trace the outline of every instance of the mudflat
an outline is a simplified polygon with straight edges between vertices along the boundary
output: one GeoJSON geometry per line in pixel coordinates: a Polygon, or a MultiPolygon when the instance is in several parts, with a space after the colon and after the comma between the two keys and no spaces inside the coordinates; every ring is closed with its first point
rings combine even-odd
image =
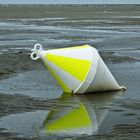
{"type": "Polygon", "coordinates": [[[140,5],[1,5],[0,8],[0,138],[3,139],[59,139],[115,139],[140,139],[140,86],[140,26],[140,5]],[[97,48],[100,54],[119,84],[127,87],[126,92],[101,93],[81,95],[68,95],[61,90],[41,61],[32,61],[30,58],[30,51],[37,42],[41,43],[45,49],[49,49],[66,47],[87,44],[97,48]],[[90,125],[85,128],[72,128],[68,131],[67,130],[60,131],[59,126],[57,126],[58,130],[57,129],[58,134],[49,133],[50,124],[58,121],[57,118],[67,117],[64,115],[74,111],[79,111],[76,109],[80,108],[82,104],[86,110],[90,120],[90,125]],[[48,114],[52,112],[52,117],[48,114]]]}

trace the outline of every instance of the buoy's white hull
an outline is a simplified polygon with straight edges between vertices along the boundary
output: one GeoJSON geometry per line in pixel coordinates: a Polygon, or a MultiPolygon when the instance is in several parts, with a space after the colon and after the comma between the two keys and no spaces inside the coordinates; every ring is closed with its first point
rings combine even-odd
{"type": "Polygon", "coordinates": [[[100,56],[99,57],[98,64],[97,68],[96,73],[90,85],[86,91],[84,92],[96,92],[105,91],[120,90],[120,87],[115,79],[112,74],[107,67],[100,56]]]}

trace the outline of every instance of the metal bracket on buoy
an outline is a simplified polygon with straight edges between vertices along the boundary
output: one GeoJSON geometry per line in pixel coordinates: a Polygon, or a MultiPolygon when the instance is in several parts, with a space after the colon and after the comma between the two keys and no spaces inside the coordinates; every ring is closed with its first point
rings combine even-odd
{"type": "Polygon", "coordinates": [[[36,60],[40,58],[39,53],[41,51],[43,51],[43,48],[41,44],[39,43],[38,43],[34,45],[34,49],[31,49],[32,52],[30,56],[32,60],[36,60]]]}

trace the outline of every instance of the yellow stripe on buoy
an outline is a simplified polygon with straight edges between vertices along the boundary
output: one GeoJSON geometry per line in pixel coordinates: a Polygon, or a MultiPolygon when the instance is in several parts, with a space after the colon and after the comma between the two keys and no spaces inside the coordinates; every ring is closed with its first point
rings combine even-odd
{"type": "Polygon", "coordinates": [[[48,123],[44,124],[47,126],[45,126],[46,132],[52,133],[58,131],[64,130],[68,130],[80,128],[87,127],[91,125],[90,117],[89,117],[88,113],[85,108],[84,105],[81,105],[79,108],[72,110],[63,116],[59,118],[55,118],[57,119],[52,122],[47,124],[48,123]]]}
{"type": "Polygon", "coordinates": [[[71,91],[65,83],[60,79],[50,67],[46,64],[47,65],[45,65],[53,76],[56,80],[57,82],[64,91],[68,93],[71,93],[71,91]]]}
{"type": "Polygon", "coordinates": [[[76,78],[81,81],[83,81],[85,79],[90,67],[91,63],[91,61],[87,60],[78,59],[72,58],[61,56],[50,54],[46,54],[46,59],[52,63],[56,65],[62,69],[76,78]]]}

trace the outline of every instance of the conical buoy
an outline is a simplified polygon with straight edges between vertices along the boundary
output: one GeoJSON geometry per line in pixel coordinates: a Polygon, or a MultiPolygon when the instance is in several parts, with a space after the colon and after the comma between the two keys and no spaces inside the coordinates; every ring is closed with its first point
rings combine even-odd
{"type": "Polygon", "coordinates": [[[47,67],[54,77],[63,90],[64,92],[73,93],[80,93],[97,92],[104,91],[121,90],[126,88],[124,87],[120,87],[107,67],[100,56],[97,50],[94,48],[88,45],[79,46],[73,47],[56,49],[48,50],[43,50],[42,45],[37,43],[32,50],[31,57],[32,60],[36,60],[39,58],[43,61],[46,67],[47,67]]]}

